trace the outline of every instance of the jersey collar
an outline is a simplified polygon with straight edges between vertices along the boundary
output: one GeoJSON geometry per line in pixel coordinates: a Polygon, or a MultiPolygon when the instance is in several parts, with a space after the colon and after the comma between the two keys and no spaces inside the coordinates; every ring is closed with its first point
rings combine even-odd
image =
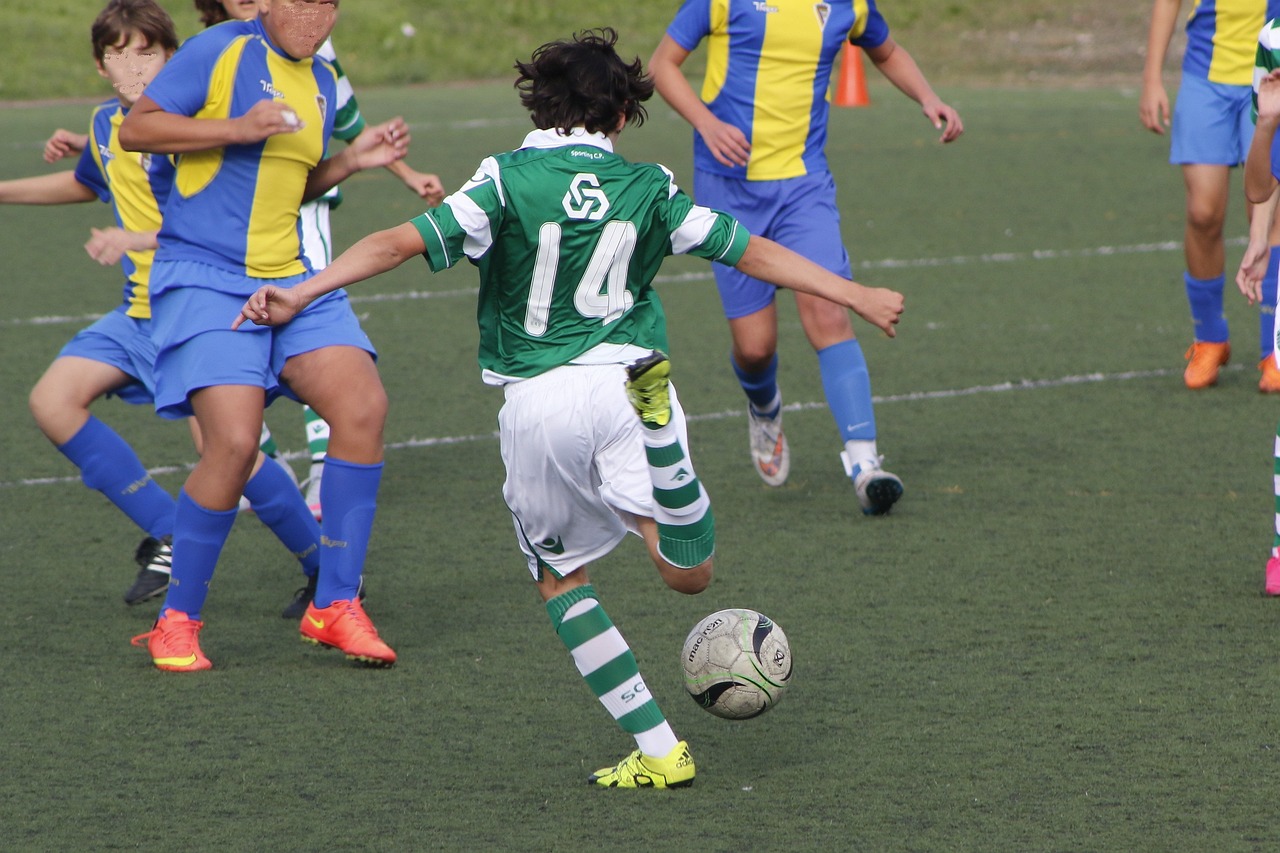
{"type": "Polygon", "coordinates": [[[575,127],[567,135],[555,128],[534,130],[527,135],[520,148],[554,148],[572,145],[591,145],[613,154],[613,145],[606,135],[602,133],[588,133],[583,127],[575,127]]]}

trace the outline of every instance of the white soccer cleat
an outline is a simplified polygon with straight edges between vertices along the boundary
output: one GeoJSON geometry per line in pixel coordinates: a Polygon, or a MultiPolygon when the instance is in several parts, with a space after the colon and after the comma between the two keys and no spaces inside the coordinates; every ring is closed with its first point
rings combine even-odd
{"type": "Polygon", "coordinates": [[[777,417],[769,418],[759,415],[749,403],[748,410],[749,442],[754,466],[756,471],[767,485],[775,487],[783,485],[789,474],[790,461],[788,444],[782,428],[782,414],[780,408],[777,417]]]}
{"type": "Polygon", "coordinates": [[[846,473],[853,481],[858,500],[864,515],[882,515],[888,513],[892,507],[902,496],[904,489],[902,482],[897,476],[880,468],[883,456],[872,459],[866,459],[855,465],[846,451],[842,451],[840,457],[846,473]]]}

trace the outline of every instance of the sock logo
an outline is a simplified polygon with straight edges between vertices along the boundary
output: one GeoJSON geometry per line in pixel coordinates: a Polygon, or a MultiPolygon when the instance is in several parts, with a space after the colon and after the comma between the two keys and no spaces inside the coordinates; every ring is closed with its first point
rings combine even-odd
{"type": "Polygon", "coordinates": [[[672,480],[678,482],[688,479],[691,475],[687,469],[680,467],[671,477],[672,480]]]}

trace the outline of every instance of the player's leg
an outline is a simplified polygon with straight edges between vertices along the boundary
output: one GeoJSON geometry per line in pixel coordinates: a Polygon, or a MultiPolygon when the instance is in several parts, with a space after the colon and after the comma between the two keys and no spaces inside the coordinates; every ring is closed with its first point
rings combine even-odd
{"type": "Polygon", "coordinates": [[[1222,310],[1225,261],[1223,233],[1227,212],[1231,167],[1241,163],[1240,111],[1250,96],[1249,86],[1225,86],[1184,74],[1175,104],[1171,132],[1170,162],[1182,167],[1185,188],[1186,210],[1184,237],[1185,262],[1184,283],[1194,327],[1194,340],[1186,355],[1188,361],[1183,382],[1191,389],[1207,388],[1217,382],[1219,370],[1230,357],[1229,330],[1222,310]]]}
{"type": "MultiPolygon", "coordinates": [[[[778,383],[776,287],[744,275],[731,267],[716,264],[712,267],[725,315],[732,335],[731,367],[748,399],[748,437],[753,466],[763,481],[770,486],[781,486],[789,476],[790,454],[782,423],[782,397],[778,383]]],[[[731,212],[751,233],[768,236],[778,209],[778,201],[772,190],[778,182],[752,182],[728,178],[702,171],[695,171],[695,194],[700,204],[731,212]]]]}
{"type": "Polygon", "coordinates": [[[1262,282],[1262,290],[1259,308],[1259,347],[1261,356],[1258,367],[1261,373],[1259,381],[1259,391],[1266,393],[1280,393],[1280,362],[1277,362],[1275,350],[1276,338],[1276,307],[1279,296],[1278,287],[1280,283],[1280,240],[1276,240],[1269,249],[1267,267],[1262,282]]]}
{"type": "MultiPolygon", "coordinates": [[[[318,411],[331,425],[330,449],[321,500],[325,508],[321,529],[320,569],[314,598],[299,626],[305,640],[342,650],[348,658],[372,666],[389,666],[395,662],[395,652],[382,640],[361,605],[359,596],[383,465],[382,435],[387,409],[386,396],[371,353],[357,346],[337,345],[306,351],[289,358],[280,376],[295,395],[318,411]]],[[[340,310],[350,311],[343,299],[340,310]]]]}
{"type": "MultiPolygon", "coordinates": [[[[652,498],[652,510],[639,516],[651,516],[652,522],[640,527],[653,560],[667,585],[686,594],[698,594],[710,583],[715,540],[714,517],[709,498],[697,475],[689,454],[686,418],[669,375],[670,362],[658,352],[627,367],[627,396],[642,426],[638,431],[643,446],[645,467],[652,498]]],[[[621,453],[634,454],[632,442],[620,442],[602,450],[597,463],[601,470],[627,471],[629,460],[610,458],[621,453]]],[[[615,429],[620,435],[635,434],[623,425],[615,429]]]]}
{"type": "MultiPolygon", "coordinates": [[[[816,352],[825,396],[843,445],[840,455],[847,476],[852,479],[861,509],[867,516],[887,513],[903,494],[901,479],[882,468],[877,445],[877,427],[867,363],[860,343],[856,338],[848,311],[835,303],[803,293],[795,293],[798,316],[810,344],[816,352]]],[[[842,242],[834,181],[827,172],[789,181],[785,207],[790,216],[779,220],[772,238],[838,275],[851,279],[851,264],[842,242]]]]}
{"type": "Polygon", "coordinates": [[[123,598],[130,605],[162,595],[169,583],[171,537],[176,509],[176,501],[150,478],[132,448],[112,430],[90,414],[89,404],[109,392],[132,404],[153,404],[155,347],[151,339],[149,321],[129,317],[121,312],[111,312],[77,334],[65,347],[31,392],[29,405],[40,428],[81,471],[86,485],[98,490],[147,533],[133,555],[139,571],[123,598]]]}
{"type": "Polygon", "coordinates": [[[635,739],[636,750],[619,764],[593,774],[591,783],[622,787],[687,785],[693,780],[694,767],[685,745],[676,738],[642,677],[630,646],[612,621],[589,580],[586,565],[614,549],[638,514],[648,514],[652,492],[636,433],[640,429],[622,391],[624,375],[618,366],[575,367],[569,366],[505,387],[506,401],[499,414],[501,452],[506,473],[502,494],[511,512],[517,539],[546,608],[553,630],[568,649],[578,671],[616,724],[635,739]]]}
{"type": "Polygon", "coordinates": [[[30,392],[29,405],[38,426],[63,455],[76,465],[86,486],[100,492],[149,536],[161,538],[172,534],[175,502],[148,474],[132,448],[110,427],[92,415],[88,407],[93,401],[135,380],[115,366],[81,357],[68,356],[55,359],[30,392]]]}

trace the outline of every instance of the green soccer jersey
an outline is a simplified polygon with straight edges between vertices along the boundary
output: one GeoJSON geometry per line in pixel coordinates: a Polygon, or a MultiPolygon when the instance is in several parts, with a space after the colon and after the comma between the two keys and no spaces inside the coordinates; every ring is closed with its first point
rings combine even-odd
{"type": "Polygon", "coordinates": [[[436,272],[467,258],[480,269],[480,289],[477,313],[480,335],[479,360],[488,382],[530,378],[565,364],[604,361],[600,356],[632,345],[647,349],[667,349],[665,317],[652,283],[666,255],[688,253],[732,266],[742,257],[750,235],[732,216],[697,205],[676,186],[670,172],[658,164],[632,164],[614,152],[607,136],[576,131],[567,137],[552,129],[530,132],[520,149],[483,160],[475,176],[440,206],[412,220],[425,241],[428,264],[436,272]]]}

